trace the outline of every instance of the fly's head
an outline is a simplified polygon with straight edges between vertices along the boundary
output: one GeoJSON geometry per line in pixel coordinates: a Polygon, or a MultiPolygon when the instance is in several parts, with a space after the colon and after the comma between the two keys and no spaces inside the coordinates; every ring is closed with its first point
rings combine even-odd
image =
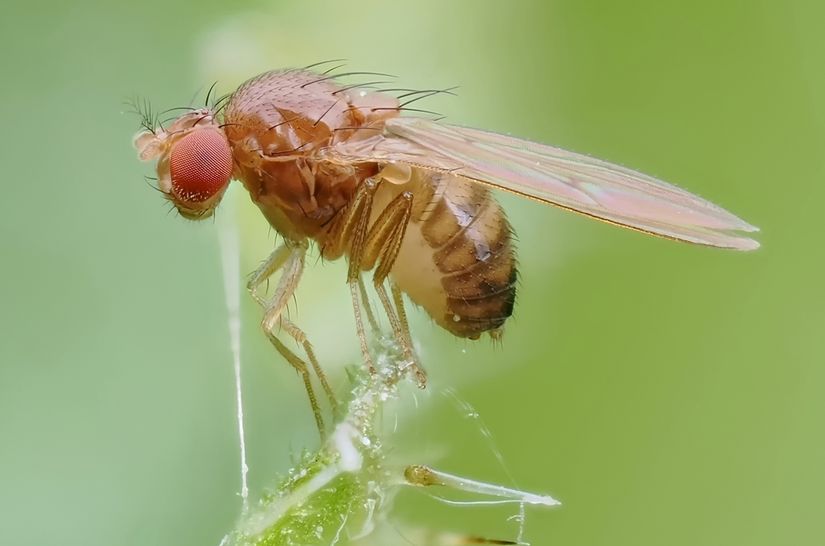
{"type": "Polygon", "coordinates": [[[149,123],[143,123],[145,130],[135,135],[134,144],[142,161],[156,160],[158,189],[171,201],[183,217],[194,220],[205,219],[212,215],[232,177],[233,167],[232,151],[224,131],[211,109],[203,108],[186,112],[166,127],[154,127],[149,123]]]}

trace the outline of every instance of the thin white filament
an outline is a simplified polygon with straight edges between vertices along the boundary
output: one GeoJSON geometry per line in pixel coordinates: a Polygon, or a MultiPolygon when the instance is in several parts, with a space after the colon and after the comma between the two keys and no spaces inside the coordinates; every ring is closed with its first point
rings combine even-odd
{"type": "Polygon", "coordinates": [[[505,474],[511,485],[518,486],[505,461],[504,457],[495,440],[491,431],[477,410],[467,401],[462,399],[454,388],[447,388],[442,393],[451,400],[459,410],[463,412],[463,416],[476,422],[479,432],[505,474]]]}
{"type": "Polygon", "coordinates": [[[435,470],[431,468],[426,468],[429,475],[435,484],[461,491],[496,497],[510,501],[533,505],[554,506],[561,505],[559,501],[548,495],[540,495],[525,491],[470,479],[435,470]]]}
{"type": "MultiPolygon", "coordinates": [[[[428,494],[428,496],[447,505],[464,507],[465,506],[491,506],[515,504],[523,505],[524,504],[521,500],[517,499],[487,500],[479,500],[471,501],[447,499],[448,498],[433,494],[428,494]]],[[[509,519],[508,520],[512,519],[512,515],[509,519]]]]}
{"type": "Polygon", "coordinates": [[[241,371],[241,331],[240,308],[240,261],[239,238],[237,227],[237,219],[234,213],[232,193],[224,199],[224,210],[218,221],[218,230],[224,285],[225,298],[228,314],[228,323],[233,364],[235,385],[236,412],[240,451],[240,472],[242,508],[244,514],[247,510],[249,493],[247,476],[248,472],[245,438],[243,404],[243,395],[241,371]]]}
{"type": "Polygon", "coordinates": [[[517,543],[520,545],[524,544],[529,546],[529,543],[524,542],[524,536],[526,521],[525,507],[525,503],[521,502],[519,506],[519,514],[510,518],[518,522],[519,529],[517,537],[517,543]]]}
{"type": "MultiPolygon", "coordinates": [[[[502,469],[512,485],[518,487],[493,436],[491,431],[477,410],[468,402],[460,397],[455,389],[449,388],[444,391],[444,395],[451,399],[466,418],[476,421],[479,431],[487,444],[488,448],[494,455],[502,469]]],[[[524,530],[526,522],[525,503],[523,500],[518,500],[519,506],[519,513],[507,519],[517,521],[519,526],[517,544],[528,544],[523,541],[524,530]]],[[[513,501],[504,501],[507,502],[516,502],[515,498],[513,501]]]]}

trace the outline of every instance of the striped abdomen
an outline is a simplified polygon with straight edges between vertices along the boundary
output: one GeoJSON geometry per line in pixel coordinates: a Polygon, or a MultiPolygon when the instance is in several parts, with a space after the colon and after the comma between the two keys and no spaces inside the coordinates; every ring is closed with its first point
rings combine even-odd
{"type": "Polygon", "coordinates": [[[445,174],[415,171],[412,182],[388,191],[408,190],[413,192],[413,214],[391,275],[400,288],[417,304],[422,306],[438,324],[457,336],[476,339],[487,330],[494,335],[512,313],[516,289],[516,267],[511,228],[501,208],[486,188],[478,184],[445,174]]]}

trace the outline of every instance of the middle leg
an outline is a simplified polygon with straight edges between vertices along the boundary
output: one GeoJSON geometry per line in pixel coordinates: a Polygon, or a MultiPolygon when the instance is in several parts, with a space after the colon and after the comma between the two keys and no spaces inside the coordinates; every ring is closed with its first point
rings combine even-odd
{"type": "Polygon", "coordinates": [[[412,215],[413,193],[401,192],[386,206],[371,225],[373,199],[379,184],[375,179],[367,179],[359,188],[349,206],[343,211],[331,228],[322,252],[325,257],[332,259],[336,258],[348,250],[348,279],[358,335],[364,360],[371,374],[376,371],[367,340],[363,320],[364,313],[374,331],[378,328],[369,306],[361,277],[361,272],[374,269],[373,283],[391,327],[396,340],[401,347],[410,367],[415,370],[420,386],[425,386],[426,378],[415,357],[399,292],[392,295],[397,301],[393,302],[386,290],[385,283],[396,261],[408,225],[412,215]]]}
{"type": "Polygon", "coordinates": [[[404,236],[412,215],[413,195],[409,192],[403,192],[392,200],[382,212],[371,227],[365,241],[365,247],[361,256],[361,270],[374,269],[373,284],[397,341],[401,347],[408,362],[408,367],[414,371],[420,387],[424,388],[426,384],[426,376],[416,357],[409,330],[400,291],[396,285],[391,282],[393,296],[392,300],[387,292],[385,284],[399,253],[404,236]]]}

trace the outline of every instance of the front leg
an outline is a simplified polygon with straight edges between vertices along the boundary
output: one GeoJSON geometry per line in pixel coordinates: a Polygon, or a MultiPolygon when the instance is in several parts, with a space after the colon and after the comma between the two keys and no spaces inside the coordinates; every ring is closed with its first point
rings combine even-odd
{"type": "Polygon", "coordinates": [[[321,411],[312,386],[309,365],[283,344],[277,336],[277,331],[282,328],[291,337],[303,347],[312,366],[333,407],[337,407],[336,400],[327,380],[315,357],[314,352],[303,331],[282,315],[287,304],[294,294],[303,272],[305,257],[308,246],[306,241],[296,242],[288,241],[276,249],[264,263],[254,272],[247,285],[251,295],[264,309],[261,327],[269,340],[283,358],[301,374],[319,431],[323,439],[325,435],[325,430],[321,411]],[[257,291],[278,270],[283,271],[273,294],[268,300],[257,291]]]}
{"type": "Polygon", "coordinates": [[[277,248],[270,255],[253,273],[247,284],[247,288],[253,298],[257,302],[264,307],[266,307],[266,302],[258,293],[259,287],[264,283],[277,271],[281,268],[294,252],[293,248],[290,244],[284,243],[277,248]]]}
{"type": "Polygon", "coordinates": [[[289,300],[293,295],[303,272],[305,256],[308,246],[306,241],[296,242],[288,241],[276,249],[264,263],[254,272],[247,285],[252,296],[264,309],[264,319],[261,325],[265,332],[272,330],[278,321],[289,300]],[[278,270],[283,270],[275,291],[268,301],[257,292],[261,285],[265,282],[278,270]]]}

